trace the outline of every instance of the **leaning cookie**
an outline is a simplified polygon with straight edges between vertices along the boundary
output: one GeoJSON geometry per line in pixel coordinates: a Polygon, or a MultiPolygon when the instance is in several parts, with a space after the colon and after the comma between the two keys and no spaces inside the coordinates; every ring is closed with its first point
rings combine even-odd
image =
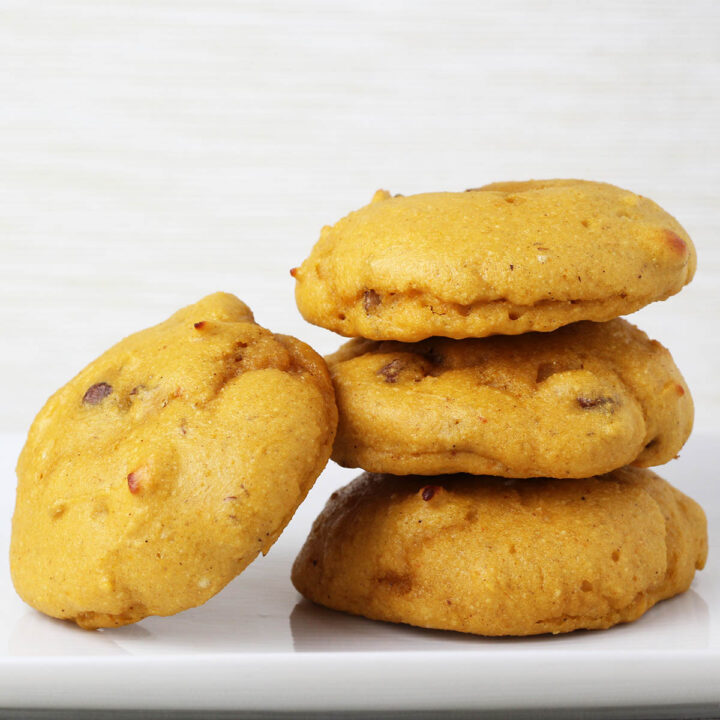
{"type": "Polygon", "coordinates": [[[677,221],[649,199],[608,184],[576,180],[553,180],[495,184],[463,193],[438,192],[404,197],[378,191],[370,204],[324,229],[310,256],[293,273],[297,280],[296,299],[301,313],[310,322],[348,336],[411,342],[438,335],[457,339],[550,330],[580,320],[606,321],[677,293],[694,275],[697,258],[690,238],[677,221]]]}
{"type": "Polygon", "coordinates": [[[17,466],[18,486],[11,544],[11,577],[21,598],[47,615],[73,621],[85,628],[111,627],[135,622],[149,615],[169,615],[205,602],[237,575],[261,552],[268,552],[328,460],[336,426],[336,410],[332,388],[324,361],[310,347],[291,337],[275,335],[256,324],[248,307],[232,295],[217,293],[183,309],[163,323],[126,338],[100,357],[51,397],[34,422],[17,466]]]}
{"type": "Polygon", "coordinates": [[[341,465],[394,474],[431,474],[461,472],[519,477],[583,477],[604,473],[630,463],[641,466],[659,465],[675,457],[687,439],[693,424],[693,404],[689,390],[668,351],[625,320],[617,319],[606,323],[580,322],[552,332],[462,340],[435,338],[413,344],[352,340],[327,359],[335,386],[339,412],[339,425],[332,458],[341,465]]]}
{"type": "Polygon", "coordinates": [[[635,620],[656,603],[689,589],[695,570],[703,568],[707,552],[706,515],[696,503],[649,470],[625,468],[603,476],[577,480],[512,480],[463,476],[403,477],[364,474],[332,496],[318,518],[292,569],[293,584],[308,599],[334,609],[386,621],[493,636],[567,632],[578,629],[599,629],[635,620]]]}

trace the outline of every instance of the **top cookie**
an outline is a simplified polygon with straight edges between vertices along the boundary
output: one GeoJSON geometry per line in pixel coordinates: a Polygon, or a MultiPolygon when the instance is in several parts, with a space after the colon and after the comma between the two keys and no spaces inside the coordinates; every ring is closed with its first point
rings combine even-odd
{"type": "Polygon", "coordinates": [[[151,615],[168,615],[205,602],[274,543],[328,460],[338,417],[326,364],[310,347],[292,337],[276,335],[256,324],[248,307],[232,295],[217,293],[181,310],[166,321],[124,339],[93,362],[50,398],[33,423],[17,466],[18,488],[11,546],[11,576],[20,597],[39,610],[88,628],[124,625],[151,615]]]}
{"type": "Polygon", "coordinates": [[[580,320],[606,321],[677,293],[693,277],[697,259],[691,240],[679,223],[651,200],[608,184],[577,180],[550,180],[492,184],[462,193],[430,193],[404,197],[378,190],[371,204],[324,228],[308,259],[293,273],[297,279],[296,298],[300,311],[308,321],[347,336],[414,342],[433,336],[460,338],[550,330],[580,320]]]}

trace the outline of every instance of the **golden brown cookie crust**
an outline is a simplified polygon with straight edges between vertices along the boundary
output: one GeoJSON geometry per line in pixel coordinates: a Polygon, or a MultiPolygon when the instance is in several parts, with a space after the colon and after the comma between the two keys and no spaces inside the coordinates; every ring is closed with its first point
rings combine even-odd
{"type": "Polygon", "coordinates": [[[177,312],[167,321],[128,337],[102,355],[50,398],[33,423],[17,466],[18,490],[11,545],[11,571],[16,590],[25,601],[48,615],[71,620],[86,628],[125,625],[149,615],[169,615],[205,602],[274,543],[328,460],[336,425],[334,395],[325,363],[311,348],[296,339],[272,333],[256,324],[248,307],[232,295],[217,293],[177,312]]]}
{"type": "Polygon", "coordinates": [[[493,636],[568,632],[577,629],[599,629],[634,620],[659,601],[685,591],[690,586],[695,570],[703,568],[707,553],[706,518],[700,506],[649,470],[625,468],[603,476],[578,480],[511,480],[462,476],[406,477],[364,474],[332,496],[316,522],[292,569],[293,585],[309,599],[327,607],[380,620],[493,636]]]}
{"type": "Polygon", "coordinates": [[[463,193],[429,193],[405,197],[378,191],[370,204],[324,229],[310,256],[295,271],[297,305],[306,320],[346,336],[414,342],[433,336],[460,338],[550,330],[580,320],[607,321],[679,292],[694,276],[696,253],[688,235],[676,220],[649,199],[608,184],[577,180],[551,180],[493,184],[463,193]]]}
{"type": "Polygon", "coordinates": [[[551,332],[461,340],[435,338],[412,344],[354,339],[327,358],[336,391],[340,420],[332,458],[340,464],[373,472],[426,475],[461,472],[519,477],[584,477],[604,473],[630,463],[644,467],[662,464],[676,456],[692,431],[694,409],[689,389],[667,350],[625,320],[617,319],[604,323],[580,322],[551,332]]]}

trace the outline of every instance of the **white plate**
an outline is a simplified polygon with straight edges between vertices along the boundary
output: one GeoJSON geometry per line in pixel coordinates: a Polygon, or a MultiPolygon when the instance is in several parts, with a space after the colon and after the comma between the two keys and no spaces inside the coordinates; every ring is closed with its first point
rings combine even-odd
{"type": "MultiPolygon", "coordinates": [[[[81,708],[182,710],[302,711],[308,713],[345,710],[496,710],[532,708],[604,708],[664,706],[709,711],[720,704],[720,547],[716,546],[720,521],[720,501],[714,451],[720,438],[694,437],[681,457],[660,472],[705,506],[711,526],[711,551],[708,565],[685,595],[658,605],[637,622],[605,631],[519,639],[490,639],[375,622],[330,611],[306,602],[295,592],[289,580],[290,565],[311,524],[331,491],[357,474],[330,465],[275,547],[205,606],[168,618],[149,618],[134,626],[91,633],[39,614],[23,604],[13,592],[5,561],[0,569],[0,708],[81,708]]],[[[0,467],[4,480],[0,496],[0,552],[6,557],[15,482],[13,468],[23,438],[0,435],[0,467]]]]}

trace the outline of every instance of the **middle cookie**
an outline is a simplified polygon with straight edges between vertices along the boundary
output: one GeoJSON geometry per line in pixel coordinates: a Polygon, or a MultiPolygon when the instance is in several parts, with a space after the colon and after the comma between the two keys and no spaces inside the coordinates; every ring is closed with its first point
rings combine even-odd
{"type": "Polygon", "coordinates": [[[690,393],[668,350],[623,319],[603,323],[581,322],[551,332],[461,340],[434,338],[412,344],[354,339],[326,359],[334,380],[340,417],[332,458],[341,465],[379,473],[406,474],[437,474],[462,472],[519,478],[541,476],[562,478],[598,475],[631,463],[642,468],[663,464],[676,456],[692,430],[694,409],[690,393]]]}

